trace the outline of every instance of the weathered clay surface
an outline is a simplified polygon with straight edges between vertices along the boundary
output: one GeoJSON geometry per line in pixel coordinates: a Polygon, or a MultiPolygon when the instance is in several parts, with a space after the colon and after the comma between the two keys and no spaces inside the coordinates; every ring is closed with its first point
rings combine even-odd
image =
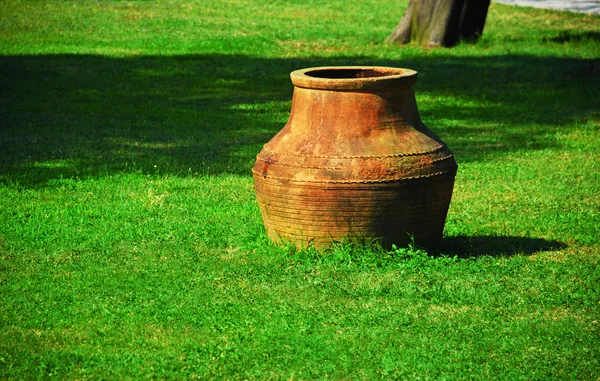
{"type": "Polygon", "coordinates": [[[420,119],[412,87],[417,77],[414,70],[378,67],[331,67],[299,70],[291,74],[294,90],[291,113],[288,123],[259,153],[253,171],[257,198],[268,235],[277,242],[289,242],[299,247],[313,245],[320,248],[327,247],[336,241],[380,239],[385,246],[407,244],[413,236],[418,245],[434,247],[441,239],[457,167],[452,153],[436,135],[424,126],[420,119]]]}

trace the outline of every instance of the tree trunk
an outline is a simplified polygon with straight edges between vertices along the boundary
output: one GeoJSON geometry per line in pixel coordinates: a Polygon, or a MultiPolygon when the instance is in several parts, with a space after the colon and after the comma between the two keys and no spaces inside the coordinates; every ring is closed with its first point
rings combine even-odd
{"type": "Polygon", "coordinates": [[[460,39],[469,42],[476,43],[483,32],[485,22],[490,2],[490,0],[466,0],[462,12],[459,29],[460,39]]]}
{"type": "Polygon", "coordinates": [[[420,45],[431,46],[444,46],[449,47],[455,45],[461,40],[475,43],[483,31],[490,0],[410,0],[406,12],[398,25],[388,39],[389,42],[402,43],[414,42],[420,45]]]}

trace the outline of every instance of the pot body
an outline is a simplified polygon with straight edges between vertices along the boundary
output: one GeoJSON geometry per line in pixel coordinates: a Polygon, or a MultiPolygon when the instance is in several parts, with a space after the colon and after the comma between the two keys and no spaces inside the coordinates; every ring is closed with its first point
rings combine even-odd
{"type": "Polygon", "coordinates": [[[405,246],[414,239],[415,244],[429,248],[435,247],[441,239],[452,192],[457,166],[452,153],[440,139],[420,121],[413,90],[416,74],[414,70],[380,67],[327,67],[305,69],[292,72],[291,77],[294,88],[290,118],[285,126],[258,154],[253,172],[256,195],[268,236],[278,243],[290,243],[298,247],[326,248],[339,241],[361,241],[380,240],[387,248],[392,245],[405,246]]]}

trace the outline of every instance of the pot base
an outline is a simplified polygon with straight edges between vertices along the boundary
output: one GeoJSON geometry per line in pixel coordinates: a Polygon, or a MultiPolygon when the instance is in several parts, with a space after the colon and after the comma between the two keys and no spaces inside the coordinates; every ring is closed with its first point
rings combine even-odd
{"type": "Polygon", "coordinates": [[[453,175],[443,175],[419,179],[414,179],[384,184],[314,184],[271,181],[255,175],[255,187],[258,201],[268,236],[277,243],[290,244],[299,248],[314,247],[327,248],[336,243],[346,241],[361,242],[380,241],[385,248],[406,246],[414,241],[415,245],[433,250],[440,242],[453,188],[453,175]]]}

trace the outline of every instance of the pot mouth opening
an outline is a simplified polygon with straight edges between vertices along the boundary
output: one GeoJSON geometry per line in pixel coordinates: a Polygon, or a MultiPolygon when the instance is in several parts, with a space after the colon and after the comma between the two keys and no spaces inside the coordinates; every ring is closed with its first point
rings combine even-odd
{"type": "Polygon", "coordinates": [[[400,69],[384,68],[325,68],[321,69],[317,69],[304,72],[305,75],[310,77],[328,79],[344,79],[367,78],[383,77],[393,75],[401,75],[404,71],[400,69]]]}
{"type": "Polygon", "coordinates": [[[409,69],[390,67],[368,66],[333,66],[331,67],[315,67],[293,71],[291,74],[291,80],[295,86],[310,89],[315,89],[347,91],[367,91],[380,89],[407,88],[412,86],[416,80],[417,72],[413,70],[409,69]]]}

